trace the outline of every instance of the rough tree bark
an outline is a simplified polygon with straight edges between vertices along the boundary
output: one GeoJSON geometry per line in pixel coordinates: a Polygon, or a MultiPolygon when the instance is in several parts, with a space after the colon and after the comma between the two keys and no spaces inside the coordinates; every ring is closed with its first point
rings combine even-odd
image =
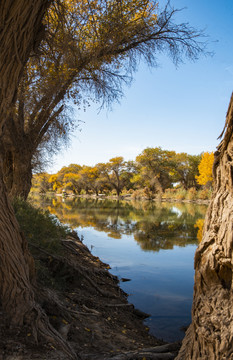
{"type": "MultiPolygon", "coordinates": [[[[31,326],[34,336],[40,335],[55,343],[59,342],[63,349],[72,356],[72,352],[62,339],[51,326],[42,310],[35,301],[32,284],[33,270],[33,261],[27,249],[26,242],[21,234],[11,206],[7,198],[5,186],[3,182],[2,156],[0,152],[0,293],[1,303],[11,323],[17,326],[27,324],[31,326]]],[[[5,119],[7,119],[16,95],[18,85],[23,68],[29,56],[31,50],[36,48],[43,32],[42,18],[50,0],[5,0],[0,2],[0,135],[1,137],[5,119]]]]}
{"type": "Polygon", "coordinates": [[[37,46],[37,45],[43,32],[42,17],[43,19],[45,8],[49,5],[49,0],[36,0],[28,2],[27,0],[7,0],[3,1],[0,1],[0,55],[0,130],[2,131],[6,116],[10,109],[15,97],[19,80],[22,74],[23,68],[29,56],[30,51],[37,46]]]}
{"type": "Polygon", "coordinates": [[[194,295],[192,313],[192,322],[186,334],[180,351],[177,360],[228,360],[233,359],[233,301],[232,282],[233,260],[233,96],[232,94],[226,119],[226,124],[224,129],[225,135],[216,152],[213,170],[214,176],[214,190],[211,202],[206,215],[202,241],[197,250],[195,256],[195,276],[194,295]]]}
{"type": "MultiPolygon", "coordinates": [[[[11,151],[5,151],[5,150],[0,144],[0,153],[2,158],[3,172],[3,177],[4,183],[6,187],[7,192],[10,192],[7,190],[12,188],[13,180],[13,155],[11,151]]],[[[0,143],[1,145],[1,141],[0,139],[0,143]]]]}
{"type": "Polygon", "coordinates": [[[26,200],[30,191],[31,187],[32,175],[32,155],[29,148],[24,147],[21,143],[20,151],[16,151],[16,149],[7,150],[2,152],[3,156],[3,169],[4,181],[9,197],[12,199],[16,197],[20,197],[26,200]]]}
{"type": "MultiPolygon", "coordinates": [[[[0,3],[0,22],[1,26],[0,31],[0,135],[1,137],[4,121],[9,113],[15,97],[19,80],[25,63],[41,29],[44,12],[48,2],[43,0],[29,2],[26,0],[17,1],[7,0],[0,3]]],[[[30,257],[27,251],[20,233],[18,225],[11,207],[8,201],[3,181],[2,168],[2,156],[0,153],[0,251],[0,280],[1,300],[4,308],[13,322],[20,325],[23,323],[25,317],[33,306],[34,298],[30,282],[28,261],[30,257]]]]}
{"type": "Polygon", "coordinates": [[[11,190],[10,189],[9,196],[12,198],[19,196],[24,199],[26,200],[30,191],[31,187],[32,173],[32,157],[30,153],[26,152],[25,156],[21,153],[14,154],[13,171],[13,178],[11,190]]]}

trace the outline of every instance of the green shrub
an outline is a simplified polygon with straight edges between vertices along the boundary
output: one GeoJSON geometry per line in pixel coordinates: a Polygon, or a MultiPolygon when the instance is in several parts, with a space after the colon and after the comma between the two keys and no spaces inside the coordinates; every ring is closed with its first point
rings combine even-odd
{"type": "Polygon", "coordinates": [[[44,211],[31,205],[30,203],[21,199],[15,199],[12,204],[15,211],[15,214],[21,228],[29,244],[30,251],[34,258],[37,275],[37,281],[44,286],[60,290],[64,290],[67,285],[67,277],[70,278],[70,270],[65,268],[64,263],[58,259],[64,256],[61,240],[73,231],[66,226],[62,225],[55,216],[49,213],[49,211],[44,211]]]}
{"type": "Polygon", "coordinates": [[[61,243],[61,239],[66,237],[71,232],[70,228],[66,226],[61,224],[55,216],[49,213],[49,211],[43,211],[42,209],[36,208],[28,202],[18,198],[13,200],[12,204],[15,212],[16,217],[19,223],[20,227],[29,243],[30,244],[35,245],[41,247],[50,251],[58,252],[62,247],[61,243]]]}

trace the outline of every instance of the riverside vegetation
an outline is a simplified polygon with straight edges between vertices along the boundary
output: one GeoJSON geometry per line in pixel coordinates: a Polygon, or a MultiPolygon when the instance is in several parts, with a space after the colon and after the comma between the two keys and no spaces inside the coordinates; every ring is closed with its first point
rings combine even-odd
{"type": "Polygon", "coordinates": [[[33,176],[32,189],[32,193],[38,193],[43,194],[47,192],[52,192],[60,194],[107,196],[121,196],[130,197],[134,199],[146,199],[151,200],[158,198],[184,200],[210,200],[213,177],[212,179],[213,153],[206,152],[201,155],[191,155],[184,153],[177,153],[173,151],[164,150],[159,147],[155,148],[146,148],[141,154],[137,156],[135,161],[126,161],[121,157],[116,157],[111,159],[106,163],[100,163],[95,166],[81,166],[76,164],[72,164],[64,167],[55,174],[40,173],[33,176]]]}

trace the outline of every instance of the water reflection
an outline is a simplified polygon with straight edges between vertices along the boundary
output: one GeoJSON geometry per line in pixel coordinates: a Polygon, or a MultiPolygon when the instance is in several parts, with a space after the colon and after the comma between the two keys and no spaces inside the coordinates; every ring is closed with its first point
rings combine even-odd
{"type": "Polygon", "coordinates": [[[69,224],[74,228],[82,227],[80,228],[93,227],[96,231],[107,233],[108,237],[116,239],[121,239],[122,235],[133,235],[134,239],[144,251],[158,251],[161,249],[172,249],[176,246],[186,246],[190,244],[196,244],[197,240],[197,233],[200,235],[202,229],[203,221],[206,209],[206,205],[196,205],[181,203],[172,204],[170,203],[153,203],[149,202],[121,201],[101,200],[80,198],[70,199],[63,199],[58,197],[51,199],[45,198],[39,201],[40,206],[46,207],[49,211],[57,216],[61,222],[69,224]]]}
{"type": "Polygon", "coordinates": [[[111,266],[112,272],[120,278],[132,279],[130,281],[121,283],[121,287],[129,294],[129,300],[138,308],[152,316],[146,321],[154,335],[167,341],[181,340],[185,334],[179,329],[189,324],[191,320],[191,310],[193,291],[193,279],[194,275],[193,264],[194,253],[198,244],[197,235],[200,239],[206,210],[206,206],[183,203],[160,203],[121,201],[98,200],[78,198],[74,199],[66,199],[58,198],[48,199],[44,198],[33,202],[42,207],[48,209],[64,223],[71,225],[84,239],[84,243],[91,249],[92,253],[111,266]]]}

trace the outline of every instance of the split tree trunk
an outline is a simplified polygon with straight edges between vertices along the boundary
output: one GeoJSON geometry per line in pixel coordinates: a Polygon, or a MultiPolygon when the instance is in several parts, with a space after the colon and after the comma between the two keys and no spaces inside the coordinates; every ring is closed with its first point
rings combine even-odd
{"type": "Polygon", "coordinates": [[[192,313],[192,323],[189,328],[183,341],[182,347],[176,360],[228,360],[233,359],[233,298],[232,285],[233,257],[233,95],[228,110],[225,129],[226,129],[225,135],[215,155],[214,168],[214,190],[211,202],[206,215],[202,241],[197,250],[195,256],[195,276],[194,295],[192,313]]]}

